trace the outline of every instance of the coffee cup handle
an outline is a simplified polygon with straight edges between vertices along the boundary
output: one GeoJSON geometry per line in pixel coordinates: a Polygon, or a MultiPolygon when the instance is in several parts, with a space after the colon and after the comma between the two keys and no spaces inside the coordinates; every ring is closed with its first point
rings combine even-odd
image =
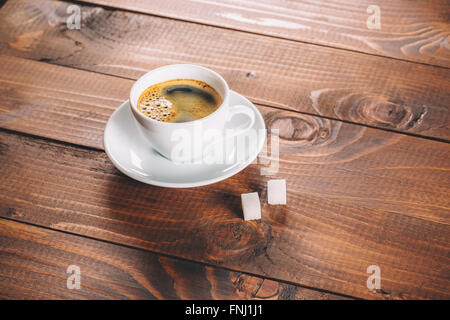
{"type": "Polygon", "coordinates": [[[238,114],[243,114],[248,116],[249,120],[245,123],[239,126],[226,130],[226,132],[222,139],[212,142],[207,145],[205,149],[206,153],[214,146],[218,143],[228,140],[245,132],[251,129],[255,122],[255,113],[250,107],[243,105],[236,105],[230,107],[227,118],[228,123],[232,118],[234,116],[238,114]]]}
{"type": "Polygon", "coordinates": [[[255,122],[255,113],[250,107],[243,105],[235,105],[230,107],[228,115],[227,122],[229,122],[232,118],[234,116],[238,114],[243,114],[247,116],[248,116],[249,120],[248,122],[241,125],[237,127],[231,129],[231,132],[226,133],[225,139],[228,139],[236,136],[247,131],[251,128],[252,128],[255,122]]]}

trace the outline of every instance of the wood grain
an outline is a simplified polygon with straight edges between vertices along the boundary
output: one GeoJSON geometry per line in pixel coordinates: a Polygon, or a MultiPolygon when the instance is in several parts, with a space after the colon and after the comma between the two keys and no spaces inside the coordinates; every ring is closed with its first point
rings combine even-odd
{"type": "Polygon", "coordinates": [[[450,139],[449,113],[450,89],[450,69],[418,64],[267,37],[202,25],[98,7],[82,6],[83,19],[80,30],[68,30],[66,24],[68,3],[38,0],[33,2],[9,1],[0,11],[0,20],[5,22],[0,25],[0,52],[72,67],[135,79],[147,71],[161,65],[181,62],[199,64],[212,68],[223,75],[231,87],[258,103],[371,126],[446,140],[450,139]]]}
{"type": "MultiPolygon", "coordinates": [[[[0,183],[0,215],[5,217],[155,251],[254,274],[357,297],[377,299],[449,299],[449,223],[438,223],[389,211],[373,210],[318,195],[302,189],[302,183],[307,190],[311,185],[306,176],[305,183],[296,177],[303,171],[289,171],[289,178],[284,170],[277,176],[288,180],[288,205],[284,207],[268,206],[265,200],[265,179],[258,177],[255,168],[251,168],[226,181],[211,186],[184,190],[156,188],[136,182],[118,173],[103,153],[0,132],[0,172],[2,179],[0,183]],[[262,201],[262,221],[246,222],[242,220],[239,193],[259,190],[262,201]],[[376,264],[382,269],[382,290],[371,292],[366,287],[367,267],[376,264]]],[[[321,171],[310,171],[321,178],[321,171]]]]}
{"type": "Polygon", "coordinates": [[[0,220],[0,297],[11,299],[199,299],[203,300],[218,299],[320,299],[349,299],[338,295],[316,291],[254,276],[163,256],[141,250],[134,249],[41,228],[3,219],[0,220]],[[80,290],[67,288],[67,269],[71,264],[80,267],[81,277],[80,290]]]}
{"type": "Polygon", "coordinates": [[[6,56],[0,56],[0,95],[2,100],[0,104],[0,127],[100,149],[103,149],[103,132],[105,124],[113,111],[129,97],[129,92],[134,81],[96,73],[61,67],[29,60],[6,56]]]}
{"type": "MultiPolygon", "coordinates": [[[[447,222],[447,197],[442,186],[447,185],[447,175],[441,175],[448,169],[449,145],[445,143],[436,143],[421,139],[331,120],[258,106],[265,118],[267,129],[280,129],[280,155],[282,163],[286,161],[286,171],[292,170],[292,163],[307,165],[307,170],[324,170],[322,183],[318,184],[319,178],[311,175],[310,186],[300,186],[303,190],[311,192],[313,186],[316,193],[324,195],[322,188],[327,189],[327,196],[357,205],[363,204],[374,210],[381,208],[439,222],[447,222]],[[414,191],[415,195],[405,194],[402,185],[414,191]],[[348,184],[343,189],[348,193],[341,193],[345,177],[348,184]],[[355,183],[359,184],[357,189],[350,187],[355,183]],[[389,187],[398,184],[397,190],[389,187]],[[408,152],[407,158],[403,153],[408,152]],[[429,199],[436,202],[431,204],[429,199]]],[[[12,130],[103,150],[103,130],[107,120],[114,110],[127,98],[133,81],[105,75],[62,67],[9,56],[0,56],[0,96],[2,103],[0,107],[0,127],[12,130]]],[[[306,181],[307,177],[302,174],[301,180],[306,181]]]]}
{"type": "Polygon", "coordinates": [[[114,0],[80,0],[85,2],[141,12],[251,32],[294,40],[347,49],[413,61],[450,67],[450,3],[446,0],[423,1],[397,0],[384,1],[376,0],[364,0],[360,1],[344,0],[298,1],[256,0],[189,0],[185,1],[173,0],[131,0],[126,1],[114,0]],[[368,29],[367,21],[374,11],[368,11],[369,6],[377,5],[380,9],[380,29],[368,29]]]}
{"type": "MultiPolygon", "coordinates": [[[[0,134],[0,215],[45,226],[241,271],[352,296],[367,298],[448,298],[449,242],[449,170],[450,148],[448,144],[260,106],[268,128],[280,129],[280,163],[276,178],[287,179],[289,205],[281,207],[269,206],[266,201],[266,180],[272,177],[260,176],[261,165],[253,165],[232,178],[207,187],[175,190],[148,186],[121,175],[102,152],[5,133],[0,134]],[[263,220],[256,222],[242,221],[239,194],[258,190],[262,200],[263,220]],[[367,279],[366,268],[373,264],[380,265],[383,276],[382,292],[370,292],[365,285],[367,279]]],[[[11,99],[0,118],[2,127],[69,142],[101,147],[102,124],[124,96],[131,81],[12,57],[6,57],[4,65],[12,67],[15,62],[20,65],[21,81],[2,81],[2,100],[11,99]],[[43,78],[37,87],[33,76],[38,74],[43,78]],[[98,124],[85,126],[87,118],[98,124]],[[89,111],[89,118],[78,114],[89,111]]]]}

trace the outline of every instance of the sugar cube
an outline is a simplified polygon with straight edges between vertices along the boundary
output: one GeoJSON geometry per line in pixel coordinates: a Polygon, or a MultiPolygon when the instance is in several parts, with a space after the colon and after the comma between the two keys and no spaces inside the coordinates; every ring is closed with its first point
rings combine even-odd
{"type": "Polygon", "coordinates": [[[252,192],[254,193],[241,194],[241,201],[243,210],[244,220],[254,220],[261,219],[261,210],[259,197],[257,192],[252,192]]]}
{"type": "Polygon", "coordinates": [[[280,179],[276,180],[268,180],[268,192],[267,190],[268,198],[268,203],[270,204],[277,205],[285,205],[286,203],[286,181],[283,179],[280,179]]]}

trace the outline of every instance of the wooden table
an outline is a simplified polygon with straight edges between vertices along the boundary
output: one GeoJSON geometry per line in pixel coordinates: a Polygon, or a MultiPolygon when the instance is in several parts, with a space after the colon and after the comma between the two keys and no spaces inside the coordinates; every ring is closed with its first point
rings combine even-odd
{"type": "Polygon", "coordinates": [[[0,297],[23,299],[304,299],[450,299],[450,200],[450,119],[450,5],[448,0],[418,1],[336,0],[327,1],[137,0],[43,1],[7,0],[0,12],[0,297]],[[127,98],[135,78],[156,67],[174,63],[202,64],[222,74],[232,88],[252,100],[264,116],[268,129],[279,129],[279,171],[273,176],[260,175],[261,163],[253,164],[230,179],[209,186],[187,189],[168,189],[141,184],[118,172],[104,153],[102,139],[105,123],[116,108],[127,98]],[[243,221],[239,194],[258,191],[262,207],[261,221],[243,221]],[[267,205],[267,183],[268,179],[287,179],[287,206],[267,205]],[[81,289],[67,289],[68,266],[78,266],[81,274],[81,289]],[[377,265],[381,272],[381,289],[367,288],[368,266],[377,265]],[[68,18],[81,9],[80,29],[68,29],[68,18]],[[381,19],[377,29],[377,9],[370,5],[378,6],[381,19]]]}

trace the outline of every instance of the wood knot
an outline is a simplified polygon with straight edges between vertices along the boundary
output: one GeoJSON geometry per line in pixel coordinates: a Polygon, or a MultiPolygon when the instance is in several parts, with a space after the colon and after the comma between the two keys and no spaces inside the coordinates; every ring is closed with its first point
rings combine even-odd
{"type": "Polygon", "coordinates": [[[319,115],[337,116],[337,118],[357,123],[365,124],[377,127],[398,130],[422,131],[428,129],[430,125],[430,121],[426,121],[425,117],[432,118],[434,122],[433,126],[436,127],[446,124],[446,119],[447,109],[430,101],[423,101],[423,95],[420,96],[418,92],[407,88],[400,88],[396,89],[395,94],[370,94],[359,92],[352,92],[347,89],[329,89],[326,88],[317,90],[311,92],[310,96],[313,108],[319,115]]]}
{"type": "Polygon", "coordinates": [[[301,141],[311,143],[315,143],[329,139],[332,132],[329,120],[301,114],[294,116],[281,116],[275,112],[270,118],[268,126],[271,130],[279,130],[279,137],[282,139],[292,141],[301,141]]]}
{"type": "Polygon", "coordinates": [[[334,111],[340,118],[347,119],[357,122],[361,122],[379,127],[395,129],[408,129],[419,125],[427,111],[425,106],[420,107],[406,102],[399,99],[391,99],[381,96],[369,96],[361,94],[349,94],[339,99],[334,111]]]}
{"type": "Polygon", "coordinates": [[[261,221],[231,221],[223,224],[212,226],[206,230],[204,235],[207,239],[206,258],[215,263],[221,263],[225,261],[233,261],[246,262],[254,259],[265,252],[271,239],[271,226],[261,221]]]}
{"type": "Polygon", "coordinates": [[[319,137],[322,139],[327,139],[330,135],[330,130],[326,128],[321,128],[319,131],[319,137]]]}
{"type": "MultiPolygon", "coordinates": [[[[231,273],[230,277],[235,287],[235,291],[240,299],[277,299],[285,287],[289,287],[289,285],[281,284],[275,281],[266,279],[262,279],[258,277],[240,273],[241,274],[231,273]]],[[[296,298],[293,296],[287,296],[286,299],[291,299],[296,298]]]]}

